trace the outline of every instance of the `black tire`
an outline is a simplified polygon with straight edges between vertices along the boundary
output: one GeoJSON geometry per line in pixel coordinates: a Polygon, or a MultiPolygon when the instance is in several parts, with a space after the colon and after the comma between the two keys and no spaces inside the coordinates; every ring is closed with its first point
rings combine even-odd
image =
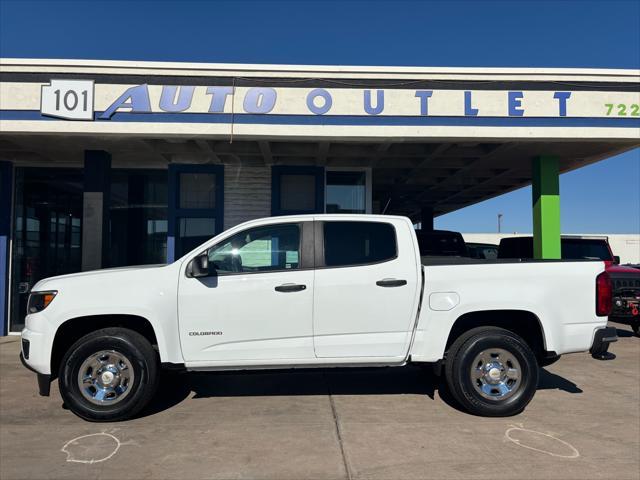
{"type": "MultiPolygon", "coordinates": [[[[522,338],[510,331],[495,327],[477,327],[465,333],[455,340],[448,351],[445,366],[445,376],[448,388],[451,394],[461,407],[472,414],[490,417],[510,416],[521,412],[531,400],[536,392],[538,381],[538,366],[535,354],[522,338]],[[487,398],[477,389],[472,378],[472,371],[477,368],[473,364],[477,357],[492,349],[502,349],[520,364],[518,382],[506,378],[507,383],[511,382],[512,390],[502,398],[497,397],[487,398]]],[[[490,384],[487,389],[492,390],[491,395],[497,394],[498,389],[492,389],[490,384]]],[[[475,380],[477,385],[481,385],[482,380],[475,380]]]]}
{"type": "Polygon", "coordinates": [[[631,327],[633,331],[636,336],[640,336],[640,321],[635,321],[631,323],[631,327]]]}
{"type": "Polygon", "coordinates": [[[129,329],[112,327],[99,330],[86,335],[73,344],[63,358],[59,371],[59,389],[66,406],[74,413],[85,420],[97,422],[118,421],[125,420],[137,414],[149,403],[157,388],[159,375],[157,354],[147,339],[138,333],[129,329]],[[133,378],[126,388],[127,392],[121,399],[112,404],[108,402],[98,405],[88,400],[82,392],[78,382],[78,374],[85,360],[102,351],[112,351],[129,361],[133,378]]]}

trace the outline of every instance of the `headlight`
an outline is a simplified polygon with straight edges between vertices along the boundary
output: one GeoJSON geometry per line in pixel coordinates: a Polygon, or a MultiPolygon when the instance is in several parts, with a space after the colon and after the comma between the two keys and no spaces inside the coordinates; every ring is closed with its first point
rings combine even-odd
{"type": "Polygon", "coordinates": [[[53,300],[57,294],[57,291],[45,291],[43,292],[32,292],[29,296],[27,308],[27,313],[30,314],[37,313],[45,309],[53,300]]]}

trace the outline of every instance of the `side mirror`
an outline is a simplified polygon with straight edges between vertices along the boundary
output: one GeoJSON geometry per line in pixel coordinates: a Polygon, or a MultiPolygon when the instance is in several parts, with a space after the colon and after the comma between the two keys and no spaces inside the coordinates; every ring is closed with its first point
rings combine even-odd
{"type": "Polygon", "coordinates": [[[205,251],[205,253],[201,254],[196,257],[191,261],[190,269],[190,276],[196,278],[209,276],[209,264],[208,255],[205,251]]]}
{"type": "Polygon", "coordinates": [[[615,255],[614,258],[614,264],[619,265],[620,263],[620,256],[615,255]]]}

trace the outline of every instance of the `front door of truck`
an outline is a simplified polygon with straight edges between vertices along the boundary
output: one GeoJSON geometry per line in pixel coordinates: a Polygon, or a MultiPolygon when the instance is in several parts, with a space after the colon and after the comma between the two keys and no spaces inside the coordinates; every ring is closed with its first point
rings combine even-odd
{"type": "Polygon", "coordinates": [[[326,358],[337,357],[370,357],[390,359],[401,359],[407,352],[415,319],[420,290],[420,275],[418,258],[410,234],[411,226],[404,219],[377,221],[341,221],[337,215],[334,220],[316,223],[318,243],[324,244],[317,258],[314,299],[314,340],[316,356],[326,358]]]}
{"type": "Polygon", "coordinates": [[[313,222],[291,222],[256,226],[231,235],[207,250],[210,276],[191,279],[184,271],[179,282],[178,309],[181,343],[186,362],[199,362],[203,365],[230,362],[263,362],[267,360],[277,363],[293,359],[301,360],[314,358],[312,330],[312,308],[314,285],[313,250],[302,245],[313,246],[313,222]]]}

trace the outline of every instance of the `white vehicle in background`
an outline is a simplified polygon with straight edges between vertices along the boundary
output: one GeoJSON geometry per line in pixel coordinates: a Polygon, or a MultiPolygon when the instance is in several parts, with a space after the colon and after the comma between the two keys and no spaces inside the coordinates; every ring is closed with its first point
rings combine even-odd
{"type": "Polygon", "coordinates": [[[22,341],[22,361],[38,374],[41,395],[48,395],[51,380],[57,376],[64,403],[77,415],[91,421],[121,420],[137,414],[155,394],[161,367],[178,367],[191,371],[364,366],[399,366],[411,363],[431,364],[442,369],[454,398],[471,413],[488,416],[512,415],[523,410],[535,394],[539,367],[569,352],[600,351],[616,338],[615,329],[605,327],[611,304],[611,286],[602,261],[458,263],[455,259],[435,265],[423,265],[412,221],[403,217],[363,215],[313,215],[268,218],[248,222],[227,230],[170,265],[93,271],[40,280],[31,293],[22,341]]]}

